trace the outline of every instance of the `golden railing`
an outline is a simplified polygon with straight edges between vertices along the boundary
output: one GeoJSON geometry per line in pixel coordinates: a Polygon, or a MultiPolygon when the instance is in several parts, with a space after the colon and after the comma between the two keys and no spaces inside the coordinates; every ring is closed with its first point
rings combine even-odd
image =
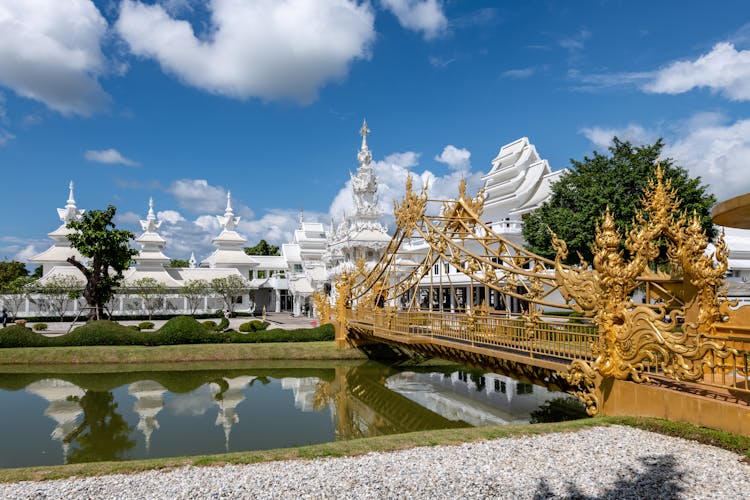
{"type": "Polygon", "coordinates": [[[406,341],[417,339],[431,341],[454,342],[457,347],[478,347],[519,354],[532,358],[543,358],[559,362],[562,368],[575,359],[593,361],[591,346],[598,338],[598,327],[587,319],[556,316],[529,316],[521,314],[493,313],[476,314],[460,312],[366,310],[348,309],[347,313],[348,325],[370,329],[375,336],[392,338],[399,337],[406,341]]]}

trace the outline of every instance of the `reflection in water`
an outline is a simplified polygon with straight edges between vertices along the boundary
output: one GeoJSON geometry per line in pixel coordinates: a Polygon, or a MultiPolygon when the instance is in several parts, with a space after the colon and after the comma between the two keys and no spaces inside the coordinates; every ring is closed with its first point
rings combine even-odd
{"type": "Polygon", "coordinates": [[[128,388],[128,392],[138,399],[133,406],[133,410],[138,414],[139,418],[137,429],[143,433],[145,441],[146,451],[150,451],[150,438],[154,430],[159,429],[159,423],[155,416],[162,410],[164,402],[163,397],[167,390],[163,386],[156,382],[149,380],[133,382],[128,388]]]}
{"type": "MultiPolygon", "coordinates": [[[[57,463],[114,460],[272,448],[424,430],[529,421],[530,412],[558,394],[499,375],[432,369],[405,371],[371,362],[351,365],[322,365],[318,368],[266,368],[251,366],[243,369],[184,372],[160,372],[38,375],[0,374],[0,408],[6,395],[22,389],[49,402],[43,414],[55,421],[50,437],[62,446],[63,458],[57,463]]],[[[32,419],[20,409],[12,416],[0,415],[0,443],[17,443],[21,438],[13,435],[14,419],[32,419]]],[[[47,451],[30,449],[24,463],[11,463],[10,447],[5,446],[0,454],[8,454],[7,466],[25,466],[50,462],[32,458],[47,451]]],[[[46,435],[50,428],[36,427],[46,435]]],[[[37,408],[30,403],[21,406],[37,408]]]]}
{"type": "Polygon", "coordinates": [[[119,460],[123,459],[124,452],[134,447],[136,442],[130,438],[131,427],[127,424],[121,415],[116,412],[118,406],[111,391],[102,392],[98,391],[87,391],[85,395],[79,398],[75,397],[83,410],[83,418],[78,427],[65,437],[65,441],[72,444],[68,458],[69,463],[119,460]]]}
{"type": "Polygon", "coordinates": [[[45,399],[50,403],[44,414],[54,420],[57,424],[51,434],[52,439],[61,443],[63,454],[63,463],[67,463],[67,457],[70,443],[65,439],[77,428],[77,420],[84,413],[79,403],[85,392],[81,388],[67,381],[54,379],[43,379],[28,385],[25,390],[45,399]]]}
{"type": "Polygon", "coordinates": [[[509,377],[497,374],[489,373],[478,376],[461,370],[450,374],[403,372],[390,376],[386,382],[386,387],[451,420],[460,420],[475,426],[496,425],[518,423],[528,423],[530,413],[544,403],[561,395],[541,387],[519,382],[509,377]]]}
{"type": "Polygon", "coordinates": [[[239,422],[239,416],[235,408],[245,399],[244,390],[256,377],[246,376],[241,376],[234,378],[223,378],[211,383],[210,387],[219,410],[215,423],[215,425],[223,427],[225,439],[225,450],[229,451],[230,434],[233,425],[239,422]]]}

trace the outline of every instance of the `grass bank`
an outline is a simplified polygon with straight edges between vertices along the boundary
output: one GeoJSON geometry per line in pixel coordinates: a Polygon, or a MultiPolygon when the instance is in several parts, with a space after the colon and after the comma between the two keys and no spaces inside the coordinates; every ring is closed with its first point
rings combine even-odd
{"type": "Polygon", "coordinates": [[[260,360],[338,360],[367,359],[363,353],[355,349],[339,350],[333,341],[303,342],[301,343],[285,342],[262,344],[191,344],[160,346],[87,346],[65,347],[40,347],[0,349],[0,365],[29,365],[130,364],[141,364],[187,362],[218,362],[260,360]]]}
{"type": "Polygon", "coordinates": [[[378,451],[393,451],[421,446],[449,445],[475,441],[558,432],[570,432],[601,425],[626,425],[722,447],[750,458],[750,438],[679,423],[647,418],[613,417],[600,417],[588,419],[546,424],[499,426],[429,431],[387,436],[383,436],[292,448],[220,454],[121,462],[105,462],[0,470],[0,483],[27,480],[48,480],[76,476],[80,477],[119,473],[131,473],[156,469],[167,469],[189,465],[200,466],[231,464],[244,464],[282,460],[348,456],[358,455],[378,451]]]}

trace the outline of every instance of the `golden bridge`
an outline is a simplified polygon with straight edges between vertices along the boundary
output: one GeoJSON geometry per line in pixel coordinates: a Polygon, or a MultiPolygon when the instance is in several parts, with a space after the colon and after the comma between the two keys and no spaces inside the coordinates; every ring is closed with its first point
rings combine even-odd
{"type": "Polygon", "coordinates": [[[553,261],[532,253],[502,235],[502,227],[481,221],[484,193],[470,197],[462,180],[456,200],[430,200],[425,189],[415,193],[408,178],[404,200],[393,205],[397,228],[381,259],[369,269],[360,258],[355,268],[339,277],[333,294],[334,310],[326,296],[315,294],[316,308],[323,322],[334,317],[339,347],[384,345],[422,355],[443,357],[573,394],[586,404],[589,414],[651,416],[680,420],[750,436],[750,307],[739,308],[722,296],[728,254],[721,236],[711,254],[698,216],[682,213],[675,193],[657,166],[654,179],[640,201],[642,208],[628,233],[623,235],[608,210],[601,218],[593,247],[593,262],[567,266],[568,246],[549,231],[557,255],[553,261]]]}

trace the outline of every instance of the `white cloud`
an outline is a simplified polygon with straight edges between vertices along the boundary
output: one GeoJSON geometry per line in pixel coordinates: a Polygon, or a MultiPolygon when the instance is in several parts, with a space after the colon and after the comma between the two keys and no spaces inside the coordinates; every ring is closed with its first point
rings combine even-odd
{"type": "Polygon", "coordinates": [[[524,79],[528,78],[532,76],[536,73],[537,69],[534,67],[528,67],[524,68],[511,69],[505,71],[500,75],[503,77],[517,79],[524,79]]]}
{"type": "Polygon", "coordinates": [[[667,130],[650,130],[634,123],[623,128],[594,127],[581,130],[597,148],[605,149],[609,146],[613,134],[637,144],[652,143],[661,135],[665,136],[665,145],[662,156],[674,158],[677,164],[688,170],[691,176],[700,176],[703,183],[709,186],[709,191],[716,195],[719,201],[750,191],[750,178],[747,174],[747,166],[750,162],[750,119],[741,120],[731,123],[723,115],[716,113],[699,113],[667,130]]]}
{"type": "Polygon", "coordinates": [[[163,211],[157,211],[157,219],[163,221],[173,224],[180,222],[185,221],[185,219],[179,212],[172,210],[167,210],[163,211]]]}
{"type": "Polygon", "coordinates": [[[451,170],[462,171],[468,171],[470,167],[470,158],[471,154],[468,150],[463,148],[459,149],[452,145],[447,145],[439,156],[435,156],[435,160],[448,165],[451,170]]]}
{"type": "Polygon", "coordinates": [[[106,61],[99,46],[107,30],[107,22],[91,0],[0,0],[0,84],[11,89],[20,96],[40,101],[52,109],[65,114],[89,115],[107,105],[109,97],[100,86],[96,78],[106,70],[106,61]]]}
{"type": "Polygon", "coordinates": [[[737,50],[732,43],[723,42],[716,44],[710,52],[699,57],[693,61],[681,61],[675,62],[655,72],[652,80],[644,85],[643,89],[647,92],[656,93],[677,94],[687,92],[695,88],[705,87],[722,94],[732,100],[750,100],[750,50],[737,50]]]}
{"type": "Polygon", "coordinates": [[[123,212],[115,214],[115,222],[119,225],[137,225],[141,219],[141,215],[131,211],[123,212]]]}
{"type": "Polygon", "coordinates": [[[33,244],[29,244],[31,245],[27,245],[21,249],[15,254],[14,259],[21,262],[28,262],[31,258],[40,253],[33,244]]]}
{"type": "Polygon", "coordinates": [[[109,164],[120,164],[128,166],[138,166],[141,164],[125,157],[118,151],[115,149],[110,148],[105,150],[87,150],[84,154],[85,159],[95,162],[109,164]]]}
{"type": "Polygon", "coordinates": [[[4,147],[9,142],[15,138],[15,135],[4,129],[0,129],[0,148],[4,147]]]}
{"type": "Polygon", "coordinates": [[[572,36],[563,38],[558,40],[558,44],[563,48],[571,52],[576,52],[581,50],[585,47],[585,42],[589,39],[591,35],[590,31],[582,28],[579,32],[572,36]]]}
{"type": "MultiPolygon", "coordinates": [[[[181,179],[172,183],[166,190],[176,198],[179,208],[195,214],[206,214],[219,215],[223,214],[226,208],[228,191],[224,187],[210,185],[206,179],[181,179]]],[[[231,200],[231,205],[234,213],[247,219],[254,218],[253,211],[234,196],[231,200]]]]}
{"type": "MultiPolygon", "coordinates": [[[[410,173],[414,180],[414,189],[420,189],[427,184],[429,196],[433,199],[452,199],[457,196],[459,183],[462,178],[466,180],[469,193],[475,193],[482,184],[481,178],[484,172],[472,172],[469,160],[470,154],[468,150],[455,148],[454,146],[446,146],[441,154],[435,158],[451,159],[452,167],[448,173],[440,176],[427,169],[417,172],[412,169],[418,165],[419,153],[407,152],[391,154],[383,160],[373,162],[372,166],[378,180],[379,210],[384,214],[384,218],[390,225],[392,221],[393,201],[400,201],[403,197],[407,177],[410,173]]],[[[336,195],[329,208],[329,214],[338,221],[345,215],[353,215],[354,209],[350,179],[336,195]]]]}
{"type": "Polygon", "coordinates": [[[382,5],[396,16],[401,26],[414,31],[421,32],[426,40],[430,40],[435,38],[446,31],[448,23],[442,7],[441,3],[436,0],[381,0],[382,5]]]}
{"type": "Polygon", "coordinates": [[[617,136],[620,140],[629,141],[636,145],[641,145],[655,142],[659,136],[655,131],[648,130],[641,126],[636,124],[630,124],[625,127],[620,128],[608,127],[598,127],[582,128],[580,132],[586,137],[601,151],[606,151],[611,144],[613,137],[617,136]]]}
{"type": "Polygon", "coordinates": [[[719,122],[715,114],[703,114],[695,117],[690,121],[684,135],[668,143],[664,153],[678,160],[679,164],[690,171],[693,176],[701,176],[704,183],[710,185],[710,189],[717,197],[721,201],[750,191],[750,178],[747,173],[750,162],[750,119],[740,120],[733,123],[719,122]]]}
{"type": "Polygon", "coordinates": [[[374,15],[368,3],[358,4],[351,0],[250,0],[243,2],[227,0],[211,0],[207,6],[211,16],[208,36],[198,37],[187,21],[174,18],[159,4],[150,5],[131,0],[123,0],[115,27],[135,55],[157,60],[164,71],[174,74],[187,84],[211,92],[237,98],[259,97],[267,100],[289,98],[304,102],[312,101],[320,87],[330,81],[345,78],[351,61],[369,58],[369,48],[375,38],[374,15]]]}

